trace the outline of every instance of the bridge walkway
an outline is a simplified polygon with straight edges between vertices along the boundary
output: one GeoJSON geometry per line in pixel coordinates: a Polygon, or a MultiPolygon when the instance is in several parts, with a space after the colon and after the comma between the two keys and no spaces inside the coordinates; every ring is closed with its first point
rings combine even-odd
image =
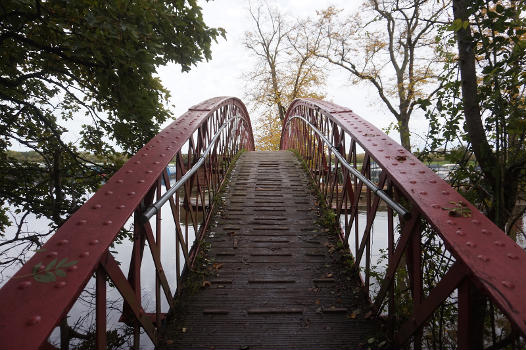
{"type": "Polygon", "coordinates": [[[169,315],[162,332],[160,349],[269,349],[273,348],[304,349],[324,348],[355,349],[377,334],[380,321],[368,318],[368,300],[362,289],[359,274],[350,272],[345,262],[348,258],[339,250],[337,235],[324,225],[315,193],[311,190],[309,178],[294,155],[288,151],[271,152],[246,152],[240,157],[230,179],[222,208],[216,213],[203,244],[196,270],[187,277],[193,279],[184,290],[177,306],[169,315]]]}

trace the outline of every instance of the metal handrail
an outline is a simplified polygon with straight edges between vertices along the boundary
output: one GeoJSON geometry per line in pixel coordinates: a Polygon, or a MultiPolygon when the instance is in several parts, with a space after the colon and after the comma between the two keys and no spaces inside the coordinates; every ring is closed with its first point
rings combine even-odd
{"type": "Polygon", "coordinates": [[[143,222],[147,221],[157,213],[162,207],[173,195],[201,166],[204,162],[207,155],[211,152],[212,148],[222,132],[229,124],[232,120],[239,119],[244,119],[240,116],[236,115],[229,118],[219,129],[210,141],[210,143],[198,160],[174,185],[162,195],[160,199],[147,208],[143,213],[141,218],[143,222]]]}
{"type": "Polygon", "coordinates": [[[400,215],[405,220],[409,219],[411,215],[408,210],[403,207],[403,206],[392,199],[381,189],[379,188],[362,174],[357,169],[350,165],[347,161],[332,144],[313,124],[303,117],[299,116],[291,116],[288,120],[283,129],[285,130],[293,119],[300,119],[304,121],[311,129],[317,133],[319,137],[323,140],[346,169],[359,179],[370,189],[379,197],[390,207],[400,215]]]}

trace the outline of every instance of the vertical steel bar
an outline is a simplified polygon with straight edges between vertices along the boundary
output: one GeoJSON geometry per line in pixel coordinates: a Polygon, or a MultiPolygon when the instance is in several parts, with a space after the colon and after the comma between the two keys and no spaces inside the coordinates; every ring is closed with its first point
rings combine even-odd
{"type": "Polygon", "coordinates": [[[106,311],[106,273],[102,266],[99,264],[96,271],[96,350],[103,350],[107,349],[107,343],[106,330],[107,326],[106,311]]]}

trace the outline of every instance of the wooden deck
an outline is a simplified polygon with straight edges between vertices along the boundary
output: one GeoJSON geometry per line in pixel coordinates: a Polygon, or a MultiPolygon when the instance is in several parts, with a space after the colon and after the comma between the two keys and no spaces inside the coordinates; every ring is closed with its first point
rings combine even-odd
{"type": "Polygon", "coordinates": [[[292,153],[285,151],[273,152],[249,152],[242,155],[233,173],[225,195],[225,203],[217,213],[205,240],[206,248],[199,262],[202,271],[193,273],[189,288],[184,291],[177,308],[170,313],[163,329],[160,349],[349,349],[366,348],[367,340],[379,334],[379,321],[370,319],[369,303],[360,286],[360,278],[346,267],[345,258],[338,246],[336,235],[320,224],[320,216],[315,196],[310,189],[308,176],[292,153]]]}

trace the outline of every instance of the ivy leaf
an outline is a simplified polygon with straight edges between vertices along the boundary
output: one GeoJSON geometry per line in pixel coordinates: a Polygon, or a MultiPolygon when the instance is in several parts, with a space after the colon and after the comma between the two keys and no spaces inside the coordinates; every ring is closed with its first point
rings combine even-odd
{"type": "Polygon", "coordinates": [[[78,260],[73,260],[71,261],[63,264],[62,267],[69,267],[74,265],[77,264],[78,260]]]}
{"type": "Polygon", "coordinates": [[[55,272],[56,275],[60,277],[64,277],[66,276],[66,272],[63,270],[59,269],[58,268],[55,272]]]}
{"type": "Polygon", "coordinates": [[[47,283],[56,281],[56,279],[55,275],[51,272],[47,272],[44,274],[39,274],[34,276],[34,279],[39,282],[43,283],[47,283]]]}
{"type": "Polygon", "coordinates": [[[67,262],[67,258],[64,258],[60,260],[56,266],[57,269],[61,267],[67,262]]]}
{"type": "Polygon", "coordinates": [[[33,275],[37,274],[38,273],[41,266],[42,266],[42,262],[40,262],[34,266],[32,271],[33,275]]]}
{"type": "Polygon", "coordinates": [[[46,266],[45,271],[51,271],[57,262],[57,258],[54,259],[46,266]]]}

